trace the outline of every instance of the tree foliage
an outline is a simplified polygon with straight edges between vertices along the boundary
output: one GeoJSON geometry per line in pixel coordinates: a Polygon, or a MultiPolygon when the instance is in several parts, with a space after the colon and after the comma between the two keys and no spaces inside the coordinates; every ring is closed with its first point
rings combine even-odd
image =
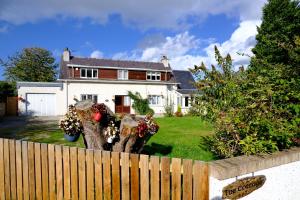
{"type": "Polygon", "coordinates": [[[232,62],[221,57],[216,48],[216,59],[221,67],[218,71],[214,66],[209,72],[204,65],[196,66],[192,73],[199,74],[203,73],[204,77],[198,81],[197,86],[203,93],[203,97],[199,97],[202,102],[198,105],[207,109],[207,117],[211,119],[215,125],[215,135],[211,137],[207,137],[205,140],[210,149],[220,157],[230,157],[245,154],[256,154],[272,152],[300,144],[300,79],[299,68],[300,53],[299,6],[299,1],[281,0],[269,0],[263,11],[263,21],[261,26],[258,30],[257,40],[258,42],[256,46],[253,50],[255,56],[251,58],[251,63],[248,69],[245,71],[226,73],[226,69],[232,69],[232,62]]]}
{"type": "Polygon", "coordinates": [[[18,52],[14,55],[8,58],[7,62],[1,62],[4,67],[4,75],[8,81],[21,81],[44,82],[48,82],[56,80],[56,69],[58,65],[56,64],[51,52],[45,49],[41,48],[25,48],[20,52],[18,52]]]}
{"type": "Polygon", "coordinates": [[[15,96],[16,95],[15,84],[13,83],[2,81],[0,81],[0,102],[4,102],[6,101],[6,97],[13,96],[15,96]]]}

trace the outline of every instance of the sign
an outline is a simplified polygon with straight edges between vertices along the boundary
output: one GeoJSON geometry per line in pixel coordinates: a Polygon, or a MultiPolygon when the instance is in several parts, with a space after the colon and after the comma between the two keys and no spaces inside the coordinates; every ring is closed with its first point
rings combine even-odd
{"type": "Polygon", "coordinates": [[[224,187],[222,191],[222,199],[238,199],[246,196],[263,186],[266,180],[266,178],[264,175],[260,175],[258,176],[248,177],[241,179],[238,180],[224,187]]]}

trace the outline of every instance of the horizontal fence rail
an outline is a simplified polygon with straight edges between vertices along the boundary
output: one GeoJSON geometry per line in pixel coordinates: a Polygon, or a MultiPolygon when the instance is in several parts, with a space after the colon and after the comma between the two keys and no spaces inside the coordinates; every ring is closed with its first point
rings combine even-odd
{"type": "Polygon", "coordinates": [[[111,199],[138,200],[179,199],[204,200],[208,199],[209,187],[208,176],[208,164],[200,161],[196,161],[185,159],[162,157],[85,149],[51,144],[44,144],[6,139],[0,139],[0,199],[75,199],[103,200],[111,199]]]}

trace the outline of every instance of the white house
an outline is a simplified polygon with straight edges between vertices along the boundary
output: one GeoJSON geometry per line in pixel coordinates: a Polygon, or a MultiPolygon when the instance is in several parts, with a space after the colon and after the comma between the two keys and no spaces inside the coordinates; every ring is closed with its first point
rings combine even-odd
{"type": "Polygon", "coordinates": [[[166,105],[172,105],[176,112],[178,104],[182,107],[182,111],[186,113],[190,105],[192,94],[196,92],[193,77],[189,71],[180,71],[172,70],[167,58],[163,56],[160,62],[145,62],[88,58],[73,57],[67,48],[63,53],[60,68],[59,80],[52,82],[17,82],[18,95],[20,100],[18,105],[20,114],[21,115],[49,116],[65,114],[69,105],[74,103],[78,100],[90,99],[99,103],[105,103],[114,113],[134,113],[134,109],[132,109],[132,102],[128,95],[128,91],[134,92],[139,92],[143,98],[148,98],[150,106],[156,114],[163,114],[166,105]]]}

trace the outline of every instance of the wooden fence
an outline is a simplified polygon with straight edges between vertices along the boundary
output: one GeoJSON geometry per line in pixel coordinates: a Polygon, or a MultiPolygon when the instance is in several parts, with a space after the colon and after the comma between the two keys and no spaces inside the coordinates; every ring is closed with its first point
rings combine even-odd
{"type": "Polygon", "coordinates": [[[11,116],[17,116],[18,114],[18,97],[7,97],[6,104],[6,115],[11,116]]]}
{"type": "Polygon", "coordinates": [[[169,199],[194,199],[201,200],[208,199],[208,192],[209,187],[208,182],[208,167],[207,163],[185,159],[161,157],[104,151],[93,150],[49,144],[44,144],[22,141],[18,141],[6,139],[0,139],[0,199],[94,199],[99,200],[103,199],[146,200],[151,199],[156,200],[160,199],[164,200],[169,199]]]}

